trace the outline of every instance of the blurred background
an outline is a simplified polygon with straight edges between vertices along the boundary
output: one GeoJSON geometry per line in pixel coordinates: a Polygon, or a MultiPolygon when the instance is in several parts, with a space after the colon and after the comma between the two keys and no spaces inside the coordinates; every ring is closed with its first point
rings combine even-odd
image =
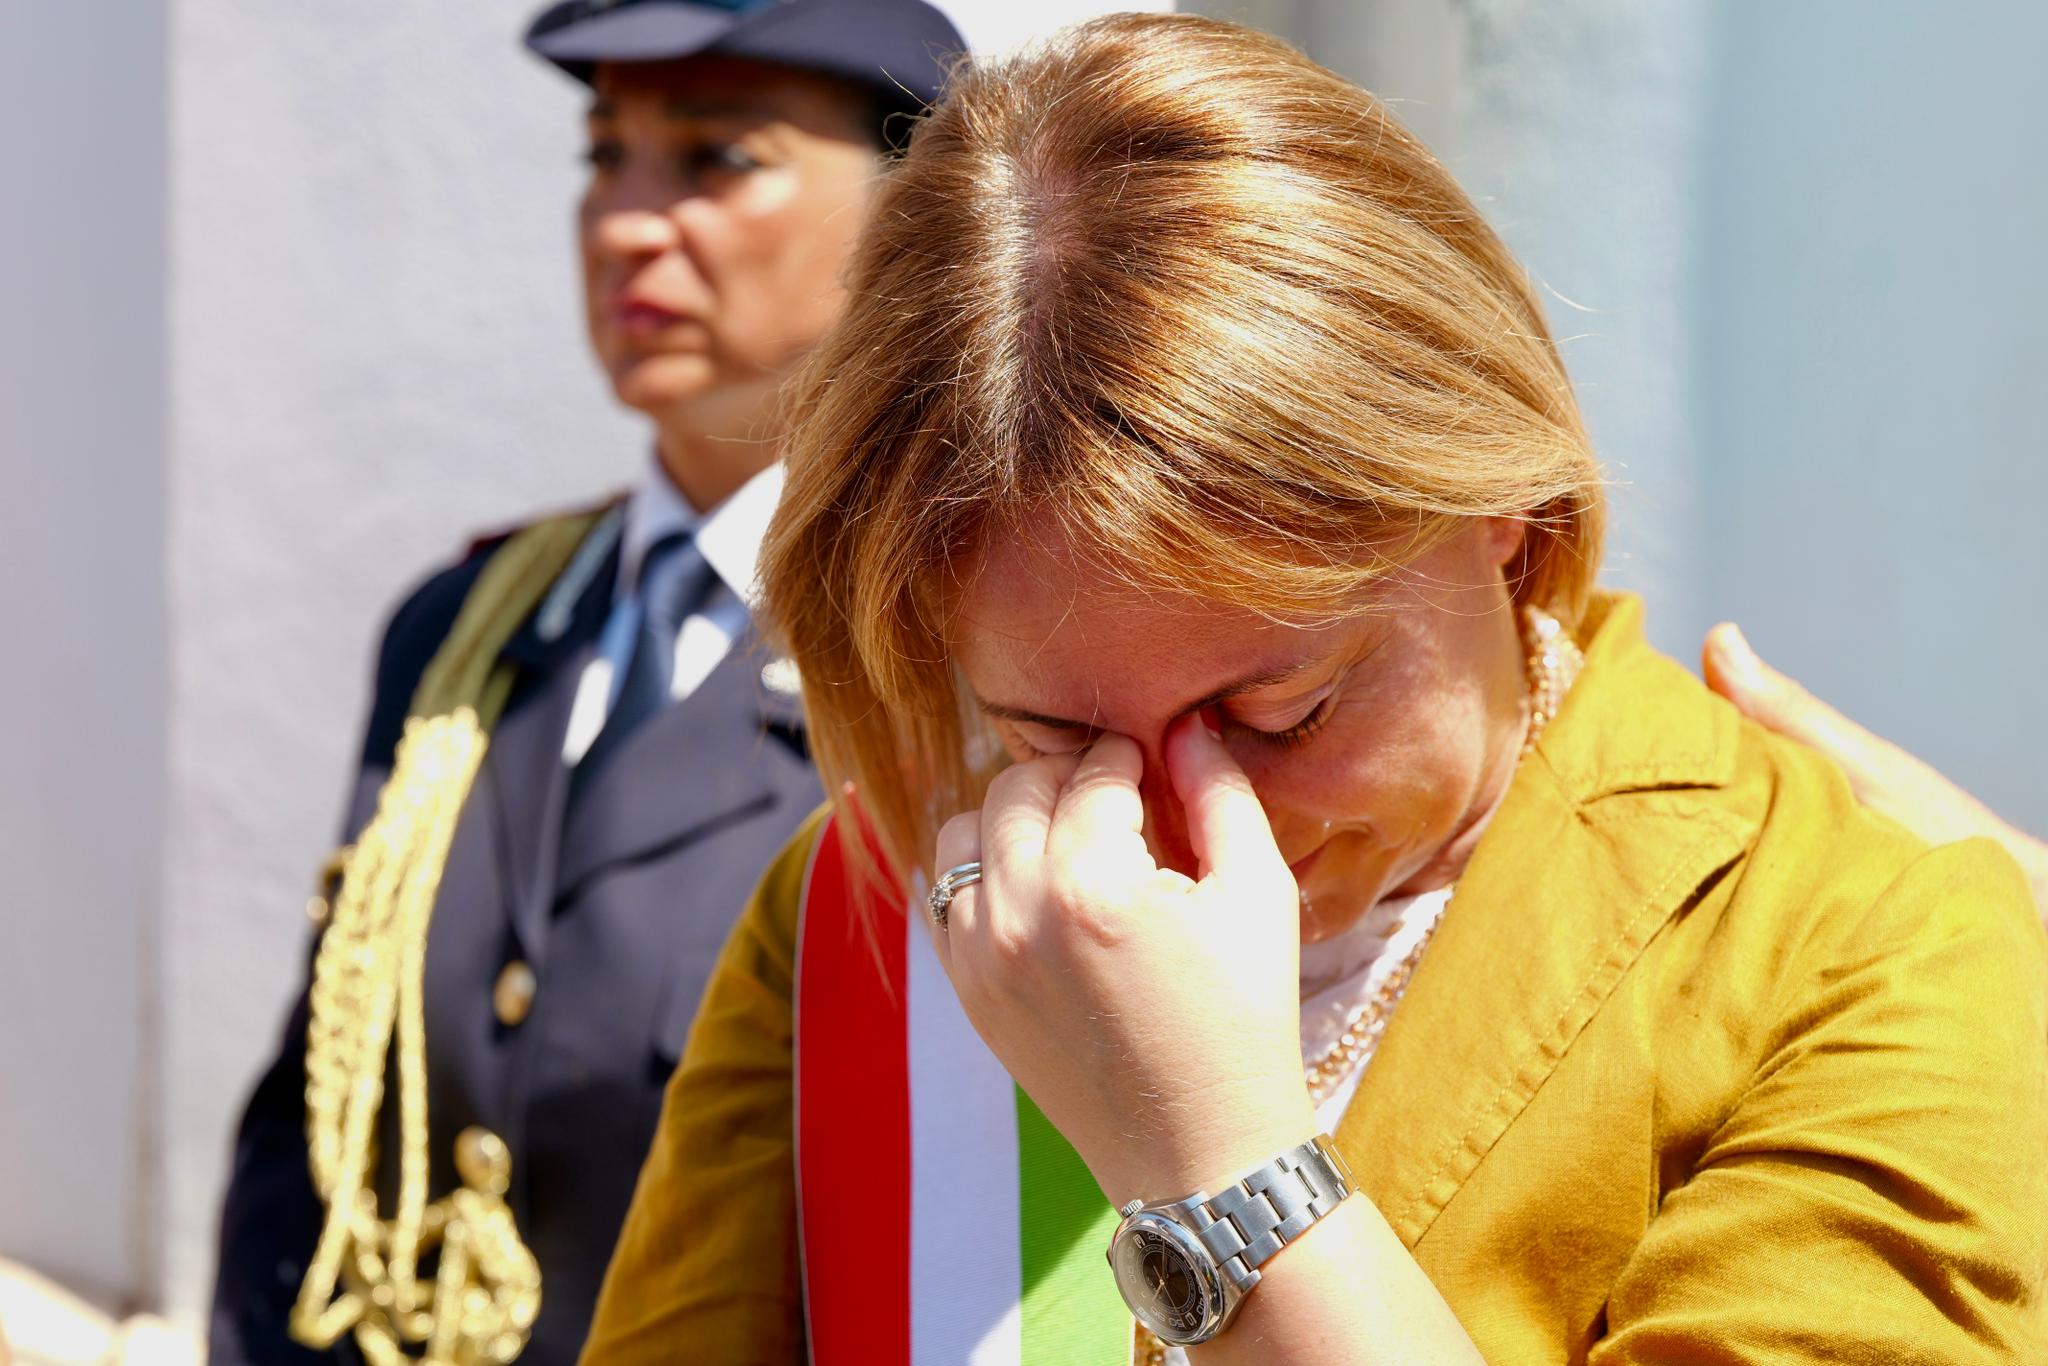
{"type": "MultiPolygon", "coordinates": [[[[521,53],[514,40],[537,0],[287,6],[257,0],[11,1],[0,12],[0,773],[0,1090],[0,1256],[70,1290],[83,1343],[93,1314],[164,1313],[163,1341],[199,1322],[232,1123],[302,972],[307,891],[334,838],[382,615],[405,588],[476,533],[622,483],[645,457],[641,425],[613,408],[583,345],[569,213],[581,176],[580,88],[521,53]]],[[[2026,0],[1886,4],[1591,0],[1202,0],[1181,5],[1276,31],[1383,96],[1450,163],[1539,280],[1617,491],[1607,582],[1647,597],[1653,640],[1690,663],[1712,621],[1737,618],[1763,653],[1858,718],[1923,754],[2025,829],[2048,831],[2048,570],[2043,566],[2048,450],[2033,386],[2047,364],[2048,110],[2037,97],[2048,9],[2026,0]]],[[[994,49],[1115,3],[942,0],[977,46],[994,49]]],[[[0,1325],[25,1291],[2,1276],[0,1325]]]]}

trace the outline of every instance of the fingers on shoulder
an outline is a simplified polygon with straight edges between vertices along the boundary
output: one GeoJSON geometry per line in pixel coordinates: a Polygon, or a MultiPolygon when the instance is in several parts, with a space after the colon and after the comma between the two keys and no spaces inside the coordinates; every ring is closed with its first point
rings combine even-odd
{"type": "Polygon", "coordinates": [[[1809,691],[1800,681],[1762,660],[1733,623],[1721,623],[1708,633],[1703,651],[1703,671],[1709,686],[1751,719],[1773,731],[1821,750],[1861,781],[1869,781],[1884,773],[1899,751],[1809,691]]]}

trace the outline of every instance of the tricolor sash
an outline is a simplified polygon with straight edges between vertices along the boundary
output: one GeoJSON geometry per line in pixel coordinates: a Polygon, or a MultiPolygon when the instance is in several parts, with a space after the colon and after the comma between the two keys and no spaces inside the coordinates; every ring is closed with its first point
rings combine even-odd
{"type": "Polygon", "coordinates": [[[964,1015],[931,944],[923,916],[897,885],[872,890],[849,864],[833,819],[813,851],[801,908],[795,994],[795,1073],[799,1227],[811,1360],[817,1366],[1124,1366],[1132,1356],[1132,1321],[1115,1287],[1104,1255],[1117,1220],[1082,1161],[989,1052],[964,1015]]]}

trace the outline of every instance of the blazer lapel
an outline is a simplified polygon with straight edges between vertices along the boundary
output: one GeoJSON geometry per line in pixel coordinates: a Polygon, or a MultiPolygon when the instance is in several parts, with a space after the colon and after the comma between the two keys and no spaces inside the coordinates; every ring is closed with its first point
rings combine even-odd
{"type": "Polygon", "coordinates": [[[715,825],[765,809],[775,804],[777,790],[764,766],[779,747],[795,762],[802,743],[800,703],[767,689],[760,678],[767,660],[753,631],[747,631],[693,694],[650,719],[578,790],[568,812],[555,887],[567,897],[602,869],[684,843],[715,825]]]}
{"type": "Polygon", "coordinates": [[[1588,667],[1533,757],[1525,761],[1460,881],[1446,914],[1337,1129],[1336,1140],[1360,1181],[1402,1240],[1413,1247],[1533,1096],[1647,944],[1709,882],[1743,854],[1755,830],[1683,795],[1683,788],[1721,786],[1732,776],[1738,728],[1733,714],[1640,640],[1639,608],[1604,600],[1589,618],[1588,667]]]}
{"type": "Polygon", "coordinates": [[[612,600],[617,569],[620,513],[616,510],[594,530],[546,599],[500,654],[519,671],[511,702],[495,727],[480,776],[492,812],[499,866],[507,897],[507,912],[526,959],[538,967],[545,951],[546,931],[556,873],[569,772],[561,751],[585,666],[592,657],[612,600]]]}

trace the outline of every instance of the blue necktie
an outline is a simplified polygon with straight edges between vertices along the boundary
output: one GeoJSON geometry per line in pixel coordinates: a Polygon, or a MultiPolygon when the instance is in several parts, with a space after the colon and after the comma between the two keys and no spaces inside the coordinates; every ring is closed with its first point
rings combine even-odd
{"type": "Polygon", "coordinates": [[[594,773],[641,724],[661,710],[669,700],[673,678],[675,648],[682,622],[704,597],[712,575],[691,534],[674,533],[653,543],[642,564],[637,592],[638,623],[629,664],[605,726],[578,767],[580,775],[594,773]]]}

